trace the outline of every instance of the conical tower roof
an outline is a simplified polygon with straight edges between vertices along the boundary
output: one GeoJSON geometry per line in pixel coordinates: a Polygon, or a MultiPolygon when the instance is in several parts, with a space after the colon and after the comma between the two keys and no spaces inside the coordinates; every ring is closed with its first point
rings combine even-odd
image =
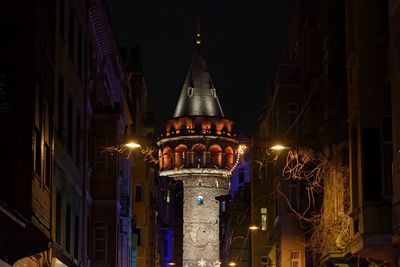
{"type": "Polygon", "coordinates": [[[200,116],[207,116],[224,117],[224,115],[217,96],[216,91],[212,82],[210,74],[208,71],[207,67],[201,48],[201,44],[200,33],[198,32],[196,36],[195,45],[195,52],[184,84],[173,117],[200,116]]]}

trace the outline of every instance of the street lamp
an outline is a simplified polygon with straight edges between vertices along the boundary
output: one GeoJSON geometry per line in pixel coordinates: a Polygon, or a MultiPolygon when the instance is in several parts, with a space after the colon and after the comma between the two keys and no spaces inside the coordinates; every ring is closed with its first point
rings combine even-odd
{"type": "Polygon", "coordinates": [[[174,262],[167,262],[166,265],[170,266],[174,266],[177,264],[174,262]]]}
{"type": "Polygon", "coordinates": [[[290,149],[290,147],[281,145],[282,144],[276,144],[272,146],[268,149],[275,151],[281,151],[290,149]]]}
{"type": "Polygon", "coordinates": [[[252,231],[255,231],[260,229],[261,228],[257,225],[253,224],[249,226],[248,229],[252,231]]]}
{"type": "Polygon", "coordinates": [[[124,146],[130,149],[134,149],[142,147],[141,146],[140,144],[133,140],[132,140],[128,141],[128,142],[124,144],[124,146]]]}
{"type": "Polygon", "coordinates": [[[232,261],[231,262],[230,261],[228,265],[232,267],[236,266],[236,263],[232,261]]]}

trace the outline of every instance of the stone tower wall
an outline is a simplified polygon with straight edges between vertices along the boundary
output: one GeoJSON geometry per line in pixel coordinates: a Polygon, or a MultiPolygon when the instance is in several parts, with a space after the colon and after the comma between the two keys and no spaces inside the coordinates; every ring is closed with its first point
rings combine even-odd
{"type": "Polygon", "coordinates": [[[210,267],[219,266],[219,203],[214,197],[228,194],[229,190],[229,178],[221,176],[209,176],[206,174],[202,175],[198,174],[183,179],[184,181],[184,203],[183,218],[184,222],[183,254],[183,266],[188,267],[210,267]],[[203,204],[199,204],[197,198],[200,194],[204,199],[203,204]]]}

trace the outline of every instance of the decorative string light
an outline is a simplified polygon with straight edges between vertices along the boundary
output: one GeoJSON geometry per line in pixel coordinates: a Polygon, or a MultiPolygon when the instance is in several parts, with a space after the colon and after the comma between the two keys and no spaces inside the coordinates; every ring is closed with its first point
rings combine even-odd
{"type": "Polygon", "coordinates": [[[232,173],[239,163],[240,163],[243,156],[247,149],[247,146],[243,144],[242,144],[238,146],[237,153],[237,158],[235,163],[232,168],[228,174],[229,177],[230,175],[231,177],[232,173]]]}

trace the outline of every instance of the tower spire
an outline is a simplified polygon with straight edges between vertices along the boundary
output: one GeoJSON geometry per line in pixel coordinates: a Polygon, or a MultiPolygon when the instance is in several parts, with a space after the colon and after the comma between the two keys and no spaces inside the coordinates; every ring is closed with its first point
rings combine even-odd
{"type": "Polygon", "coordinates": [[[198,15],[197,20],[197,30],[195,40],[196,45],[200,45],[202,41],[201,42],[200,27],[200,18],[198,15]]]}

